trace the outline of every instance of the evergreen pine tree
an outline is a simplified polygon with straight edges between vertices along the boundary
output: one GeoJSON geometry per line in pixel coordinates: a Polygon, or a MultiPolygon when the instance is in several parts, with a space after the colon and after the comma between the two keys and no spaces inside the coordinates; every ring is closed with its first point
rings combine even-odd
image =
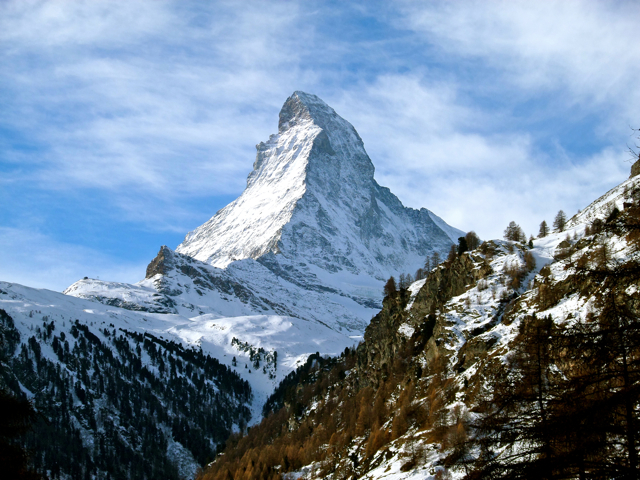
{"type": "Polygon", "coordinates": [[[546,237],[549,233],[549,229],[547,224],[546,221],[543,220],[540,225],[539,230],[538,238],[542,238],[546,237]]]}
{"type": "Polygon", "coordinates": [[[466,237],[459,237],[458,239],[457,254],[460,255],[465,252],[469,250],[469,248],[467,242],[466,237]]]}
{"type": "Polygon", "coordinates": [[[560,210],[557,214],[555,218],[553,223],[553,227],[557,232],[561,232],[564,231],[567,221],[566,214],[562,211],[564,210],[560,210]]]}
{"type": "Polygon", "coordinates": [[[515,221],[511,221],[507,227],[504,232],[504,238],[507,240],[519,242],[526,242],[526,237],[522,229],[515,221]]]}
{"type": "Polygon", "coordinates": [[[384,287],[384,296],[387,297],[391,297],[391,298],[395,296],[397,292],[397,287],[395,279],[392,275],[387,281],[384,287]]]}
{"type": "Polygon", "coordinates": [[[474,231],[470,231],[465,235],[465,239],[467,244],[468,250],[474,250],[480,246],[480,240],[476,233],[474,231]]]}

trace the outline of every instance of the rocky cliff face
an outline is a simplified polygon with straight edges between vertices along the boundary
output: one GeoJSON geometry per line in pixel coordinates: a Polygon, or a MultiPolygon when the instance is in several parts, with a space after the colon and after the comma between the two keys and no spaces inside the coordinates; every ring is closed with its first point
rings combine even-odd
{"type": "Polygon", "coordinates": [[[362,334],[369,320],[381,306],[383,282],[391,275],[413,272],[435,251],[444,256],[463,232],[447,225],[444,221],[426,209],[417,210],[404,207],[397,197],[375,181],[373,165],[356,130],[317,96],[296,91],[285,103],[279,115],[278,133],[257,145],[256,159],[242,195],[186,237],[174,252],[164,247],[148,267],[147,278],[136,286],[86,280],[74,284],[65,293],[133,309],[136,297],[142,302],[139,308],[159,311],[217,313],[223,315],[257,313],[279,313],[316,321],[350,334],[362,334]]]}
{"type": "MultiPolygon", "coordinates": [[[[365,342],[359,351],[358,360],[359,367],[362,371],[373,370],[371,378],[375,384],[389,375],[388,371],[397,355],[408,341],[412,350],[419,349],[428,352],[427,358],[431,359],[435,356],[444,353],[438,349],[443,343],[450,320],[444,313],[446,304],[453,298],[461,295],[475,287],[479,281],[495,273],[487,257],[479,252],[463,254],[431,271],[426,279],[415,283],[410,290],[399,292],[396,296],[385,298],[383,309],[372,320],[365,333],[365,342]]],[[[501,249],[495,245],[485,244],[485,249],[494,252],[501,249]]],[[[473,336],[483,333],[483,329],[478,327],[473,336]]],[[[503,302],[511,297],[506,296],[503,302]]]]}

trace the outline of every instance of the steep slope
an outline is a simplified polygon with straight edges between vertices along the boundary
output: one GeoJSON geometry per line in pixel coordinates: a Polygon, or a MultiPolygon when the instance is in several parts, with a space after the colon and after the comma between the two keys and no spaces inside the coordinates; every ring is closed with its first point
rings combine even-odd
{"type": "MultiPolygon", "coordinates": [[[[119,478],[189,478],[214,455],[217,446],[223,443],[230,433],[260,420],[263,404],[279,382],[316,351],[337,355],[355,341],[320,324],[281,315],[262,315],[223,317],[213,314],[182,315],[153,312],[156,308],[168,308],[149,296],[148,311],[133,311],[50,291],[34,289],[0,281],[0,361],[4,367],[0,372],[0,387],[31,399],[41,415],[27,446],[41,454],[34,459],[36,467],[51,471],[53,478],[89,476],[119,478]]],[[[133,298],[135,305],[142,303],[139,298],[133,298]]]]}
{"type": "Polygon", "coordinates": [[[201,478],[309,478],[334,479],[529,478],[637,478],[637,427],[640,417],[640,178],[631,178],[573,218],[568,229],[534,241],[533,249],[514,242],[490,241],[431,271],[428,277],[385,299],[383,308],[366,329],[364,344],[334,360],[310,363],[280,387],[267,403],[276,411],[242,439],[234,439],[201,478]]]}
{"type": "Polygon", "coordinates": [[[234,261],[249,258],[257,259],[268,253],[278,253],[283,257],[298,264],[307,263],[332,273],[343,270],[355,274],[365,273],[381,280],[388,278],[389,274],[408,271],[435,250],[443,254],[462,232],[454,230],[447,232],[434,222],[429,211],[408,209],[387,189],[380,187],[374,179],[374,168],[355,129],[319,98],[302,92],[295,92],[285,103],[280,113],[278,134],[259,144],[254,168],[247,180],[247,187],[241,196],[196,230],[189,233],[176,251],[215,266],[225,267],[234,261]]]}
{"type": "Polygon", "coordinates": [[[380,308],[383,282],[390,276],[414,271],[435,251],[443,257],[464,233],[450,226],[430,211],[406,208],[387,188],[380,187],[374,179],[374,168],[355,129],[319,98],[302,92],[295,92],[285,103],[280,113],[278,133],[257,146],[257,156],[245,190],[241,196],[187,236],[176,252],[164,246],[148,267],[146,279],[133,286],[84,278],[70,287],[64,293],[128,309],[183,314],[213,313],[225,316],[272,313],[293,316],[321,323],[347,335],[361,335],[369,320],[380,308]]]}
{"type": "Polygon", "coordinates": [[[37,470],[49,471],[52,478],[181,478],[193,476],[231,432],[247,424],[250,418],[251,390],[249,384],[231,369],[197,348],[186,345],[162,331],[170,327],[171,323],[52,292],[0,282],[0,330],[3,368],[0,374],[1,387],[32,401],[39,415],[33,431],[27,440],[27,447],[37,453],[32,459],[37,470]]]}

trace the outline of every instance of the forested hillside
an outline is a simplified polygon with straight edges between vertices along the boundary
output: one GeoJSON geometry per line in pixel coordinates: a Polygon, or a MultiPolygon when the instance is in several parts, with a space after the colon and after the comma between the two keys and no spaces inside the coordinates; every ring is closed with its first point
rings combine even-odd
{"type": "Polygon", "coordinates": [[[312,360],[284,383],[268,403],[273,412],[244,437],[232,436],[225,450],[199,479],[299,478],[467,478],[638,478],[638,455],[640,391],[640,193],[637,176],[613,190],[572,219],[564,219],[553,232],[545,231],[527,244],[517,240],[487,241],[472,251],[453,251],[447,260],[407,288],[388,288],[383,308],[367,328],[364,342],[355,350],[346,350],[339,359],[312,360]]]}
{"type": "MultiPolygon", "coordinates": [[[[22,321],[22,332],[16,327],[16,322],[5,310],[0,310],[0,331],[2,335],[2,387],[16,396],[30,400],[38,413],[27,437],[25,447],[30,451],[32,468],[55,478],[182,478],[196,474],[194,465],[203,465],[215,456],[217,446],[227,439],[234,425],[244,426],[250,417],[247,405],[251,395],[249,385],[226,367],[199,350],[187,349],[177,343],[109,324],[87,324],[68,317],[44,314],[39,310],[30,310],[22,321]]],[[[0,290],[0,295],[9,297],[10,291],[0,290]]]]}

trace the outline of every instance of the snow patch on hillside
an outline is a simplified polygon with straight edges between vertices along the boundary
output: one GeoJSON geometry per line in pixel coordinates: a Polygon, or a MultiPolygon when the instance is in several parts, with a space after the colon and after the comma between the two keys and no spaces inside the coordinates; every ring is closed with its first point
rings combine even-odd
{"type": "MultiPolygon", "coordinates": [[[[210,355],[233,370],[250,383],[254,397],[252,405],[252,423],[260,422],[262,406],[279,382],[288,374],[296,369],[308,356],[317,352],[329,355],[338,355],[347,347],[352,347],[359,337],[353,338],[339,333],[317,322],[311,322],[292,317],[272,315],[225,317],[215,314],[196,315],[192,316],[132,311],[43,289],[35,289],[7,282],[0,282],[0,308],[5,310],[15,319],[18,330],[28,338],[44,314],[59,324],[62,331],[70,329],[72,319],[87,325],[99,338],[104,335],[98,330],[105,325],[113,324],[116,330],[120,328],[133,332],[142,333],[148,332],[160,338],[176,341],[186,347],[202,348],[203,353],[210,355]],[[249,361],[249,353],[242,351],[231,343],[234,337],[240,341],[269,352],[278,351],[277,368],[270,368],[267,373],[263,373],[263,364],[256,370],[249,361]],[[39,311],[38,320],[29,316],[32,311],[39,311]],[[236,357],[236,366],[231,362],[236,357]]],[[[45,353],[54,359],[56,355],[51,351],[45,353]]]]}

